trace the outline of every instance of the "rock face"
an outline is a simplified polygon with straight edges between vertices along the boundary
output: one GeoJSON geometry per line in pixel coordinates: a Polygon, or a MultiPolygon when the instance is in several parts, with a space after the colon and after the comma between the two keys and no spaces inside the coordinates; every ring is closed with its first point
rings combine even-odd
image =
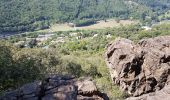
{"type": "MultiPolygon", "coordinates": [[[[170,36],[163,36],[161,37],[153,38],[149,39],[145,39],[140,41],[136,44],[130,40],[126,39],[121,39],[121,38],[114,40],[116,41],[111,43],[107,46],[107,50],[105,56],[106,61],[108,68],[109,66],[111,76],[114,84],[115,84],[119,85],[121,89],[129,94],[129,95],[134,96],[140,96],[140,95],[152,92],[159,91],[159,92],[156,92],[156,95],[161,93],[161,91],[165,91],[163,89],[166,85],[170,85],[170,36]]],[[[168,93],[163,94],[167,96],[170,92],[168,91],[168,93]]]]}
{"type": "Polygon", "coordinates": [[[125,99],[128,100],[170,100],[170,85],[166,85],[168,86],[165,86],[162,90],[147,94],[141,95],[143,96],[136,97],[132,97],[125,99]]]}
{"type": "Polygon", "coordinates": [[[18,89],[17,90],[5,93],[1,98],[0,96],[0,100],[108,100],[108,98],[105,94],[98,91],[94,83],[94,82],[89,79],[76,80],[74,77],[68,76],[64,76],[54,75],[44,79],[43,81],[39,81],[28,84],[25,85],[18,89]]]}

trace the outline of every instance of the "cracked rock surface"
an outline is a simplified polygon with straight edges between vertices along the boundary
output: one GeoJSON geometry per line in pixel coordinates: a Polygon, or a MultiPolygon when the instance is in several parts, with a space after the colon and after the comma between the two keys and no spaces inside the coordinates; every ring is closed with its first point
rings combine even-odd
{"type": "MultiPolygon", "coordinates": [[[[169,87],[170,83],[170,36],[163,36],[159,37],[147,39],[144,39],[138,42],[139,43],[135,43],[132,41],[127,39],[121,38],[116,39],[115,41],[109,44],[108,43],[107,49],[105,55],[105,59],[108,67],[109,67],[112,80],[114,84],[119,85],[121,89],[129,94],[129,95],[134,96],[140,96],[140,95],[149,93],[153,92],[157,93],[155,94],[161,94],[159,92],[155,92],[156,91],[161,91],[165,90],[166,87],[169,87]]],[[[165,95],[169,95],[169,91],[163,94],[165,95]]],[[[139,99],[142,100],[147,100],[145,99],[139,99]]]]}

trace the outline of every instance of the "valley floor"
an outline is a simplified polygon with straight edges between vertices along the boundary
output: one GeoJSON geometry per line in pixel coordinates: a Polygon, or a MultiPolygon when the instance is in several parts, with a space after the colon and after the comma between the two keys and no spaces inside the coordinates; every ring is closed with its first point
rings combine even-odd
{"type": "Polygon", "coordinates": [[[69,23],[61,24],[56,24],[51,26],[50,29],[44,30],[40,30],[41,33],[43,31],[47,32],[51,32],[64,31],[68,31],[83,30],[87,30],[102,29],[109,28],[118,27],[124,25],[122,26],[127,25],[129,25],[138,23],[138,21],[127,20],[123,20],[117,21],[114,19],[109,19],[105,21],[103,20],[97,21],[97,23],[92,25],[80,27],[72,27],[67,24],[69,23]]]}

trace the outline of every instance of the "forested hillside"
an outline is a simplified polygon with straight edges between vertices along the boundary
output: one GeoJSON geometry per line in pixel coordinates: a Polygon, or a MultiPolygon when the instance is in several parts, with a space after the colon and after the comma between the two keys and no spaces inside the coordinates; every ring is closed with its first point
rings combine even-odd
{"type": "Polygon", "coordinates": [[[152,20],[158,21],[157,18],[160,14],[165,13],[170,7],[170,1],[168,0],[130,0],[77,0],[0,0],[0,33],[6,33],[24,31],[31,31],[48,28],[52,23],[70,22],[85,21],[91,19],[89,20],[94,20],[110,18],[114,17],[122,19],[139,19],[143,21],[144,22],[150,22],[150,24],[152,20]]]}

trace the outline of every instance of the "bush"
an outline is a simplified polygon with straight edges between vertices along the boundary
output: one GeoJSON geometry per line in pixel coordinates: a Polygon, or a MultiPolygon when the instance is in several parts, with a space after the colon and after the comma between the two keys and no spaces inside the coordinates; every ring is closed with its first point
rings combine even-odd
{"type": "Polygon", "coordinates": [[[15,71],[15,66],[13,66],[13,62],[11,50],[6,46],[0,44],[0,92],[3,90],[8,89],[6,88],[13,87],[15,84],[15,80],[13,78],[13,71],[15,71]]]}
{"type": "Polygon", "coordinates": [[[83,73],[83,71],[80,64],[77,64],[73,62],[70,62],[65,66],[68,73],[68,74],[73,75],[77,77],[80,77],[83,73]]]}
{"type": "MultiPolygon", "coordinates": [[[[31,48],[23,49],[18,49],[12,46],[1,43],[0,44],[0,73],[0,92],[7,89],[12,88],[10,89],[16,88],[26,83],[30,82],[34,80],[37,80],[43,77],[47,74],[57,73],[57,71],[52,69],[57,69],[56,67],[60,65],[61,63],[60,59],[56,51],[50,50],[47,51],[42,49],[29,49],[31,48]]],[[[59,67],[58,69],[60,69],[59,67]]]]}
{"type": "Polygon", "coordinates": [[[88,26],[96,23],[96,21],[94,20],[79,20],[74,23],[77,27],[88,26]]]}

